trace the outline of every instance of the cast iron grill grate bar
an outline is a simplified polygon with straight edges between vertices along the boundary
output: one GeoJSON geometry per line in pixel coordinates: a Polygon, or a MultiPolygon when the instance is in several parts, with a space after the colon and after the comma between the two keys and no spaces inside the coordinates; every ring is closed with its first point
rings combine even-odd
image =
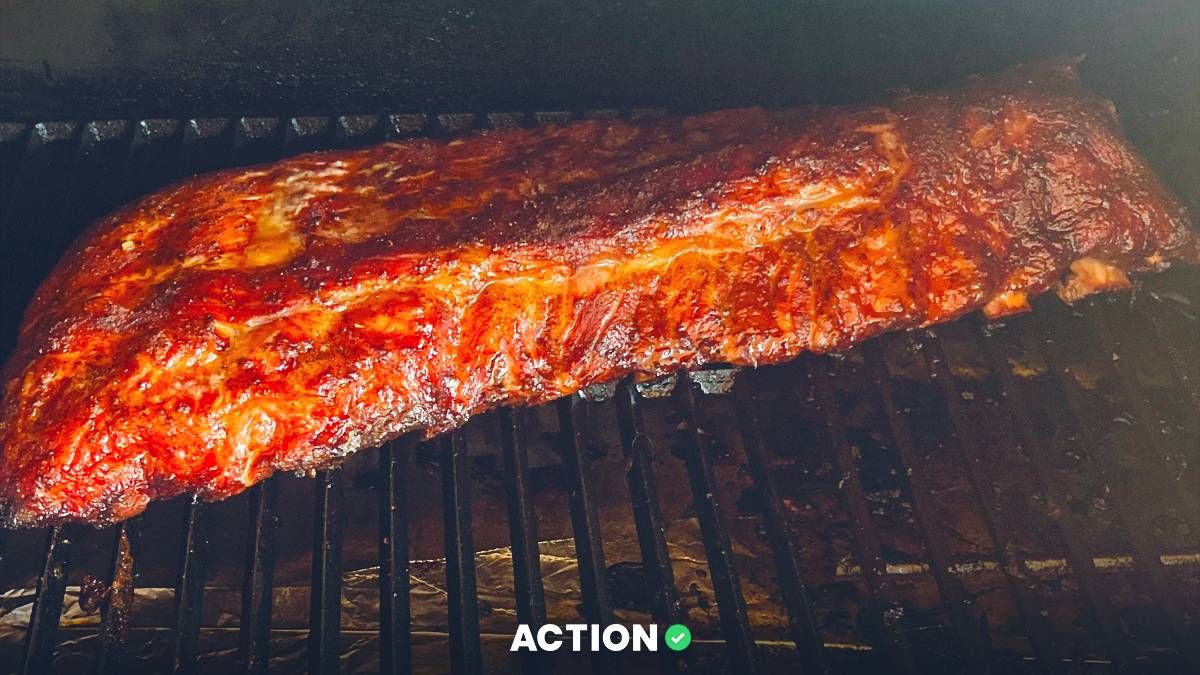
{"type": "Polygon", "coordinates": [[[266,673],[269,665],[269,649],[276,549],[276,508],[278,497],[278,480],[271,479],[251,488],[249,502],[250,528],[246,556],[245,574],[242,596],[241,621],[239,629],[239,658],[242,671],[248,675],[266,673]]]}
{"type": "Polygon", "coordinates": [[[709,568],[731,671],[741,673],[757,673],[756,647],[750,629],[745,601],[738,576],[733,563],[732,549],[725,525],[712,461],[707,451],[699,424],[693,382],[681,373],[673,395],[687,426],[685,433],[685,463],[709,568]]]}
{"type": "Polygon", "coordinates": [[[198,500],[194,500],[189,504],[184,523],[184,538],[178,580],[175,587],[174,610],[174,620],[173,671],[182,675],[190,675],[197,672],[198,639],[202,613],[203,594],[207,571],[207,504],[198,500]]]}
{"type": "Polygon", "coordinates": [[[343,533],[342,501],[343,497],[342,474],[339,468],[320,471],[315,482],[316,493],[314,519],[311,596],[309,615],[308,656],[309,674],[337,673],[339,669],[342,579],[341,560],[343,533]]]}
{"type": "Polygon", "coordinates": [[[834,466],[841,477],[840,490],[853,523],[855,554],[859,561],[862,575],[870,596],[874,616],[884,641],[882,652],[887,655],[894,670],[907,673],[917,672],[904,620],[905,612],[898,600],[892,580],[888,578],[877,530],[872,520],[857,461],[846,435],[844,422],[827,371],[836,364],[828,359],[810,361],[806,372],[815,389],[821,410],[825,418],[829,440],[834,453],[834,466]]]}
{"type": "Polygon", "coordinates": [[[409,523],[406,499],[410,458],[414,449],[413,436],[406,436],[386,444],[379,449],[380,469],[383,485],[380,491],[379,542],[380,573],[379,577],[380,591],[381,671],[387,673],[411,671],[412,662],[411,645],[411,620],[409,550],[409,523]]]}
{"type": "Polygon", "coordinates": [[[781,510],[782,503],[764,444],[753,391],[747,383],[751,373],[743,373],[734,381],[733,398],[750,470],[763,504],[763,520],[779,579],[793,641],[799,651],[805,673],[829,673],[829,667],[810,595],[799,561],[797,548],[781,510]]]}
{"type": "Polygon", "coordinates": [[[1132,546],[1134,567],[1151,590],[1158,609],[1164,615],[1177,650],[1193,668],[1200,669],[1200,610],[1188,607],[1185,598],[1175,587],[1162,563],[1163,548],[1153,535],[1153,524],[1134,499],[1130,499],[1123,478],[1123,469],[1113,460],[1112,445],[1105,436],[1096,432],[1112,421],[1097,418],[1095,405],[1090,405],[1070,369],[1063,345],[1072,339],[1066,322],[1035,314],[1032,319],[1041,338],[1042,351],[1067,408],[1075,418],[1076,425],[1087,446],[1098,450],[1094,453],[1095,467],[1105,484],[1111,487],[1111,497],[1115,504],[1112,511],[1132,546]]]}
{"type": "Polygon", "coordinates": [[[991,671],[990,648],[979,619],[978,608],[955,576],[950,573],[951,557],[943,523],[932,500],[933,490],[925,481],[924,474],[918,470],[917,450],[906,418],[899,410],[884,355],[878,341],[864,345],[862,351],[873,388],[877,393],[903,467],[907,467],[906,474],[922,540],[931,563],[931,570],[945,609],[963,652],[967,666],[974,673],[985,673],[991,671]]]}
{"type": "MultiPolygon", "coordinates": [[[[681,614],[679,600],[665,535],[666,527],[661,511],[654,471],[653,449],[645,427],[644,413],[638,392],[629,380],[620,382],[615,393],[618,423],[624,457],[628,463],[626,475],[647,589],[651,592],[650,613],[654,620],[664,627],[679,623],[681,614]]],[[[659,653],[662,672],[671,673],[680,671],[679,657],[670,650],[662,649],[659,653]]]]}
{"type": "MultiPolygon", "coordinates": [[[[547,619],[536,518],[532,501],[527,451],[522,442],[521,411],[503,408],[498,413],[505,482],[517,618],[520,623],[528,624],[533,632],[546,623],[547,619]]],[[[525,651],[521,655],[523,673],[541,673],[547,664],[533,652],[525,651]]]]}
{"type": "Polygon", "coordinates": [[[483,672],[479,630],[479,612],[476,583],[475,552],[472,529],[471,492],[468,451],[460,429],[443,435],[440,441],[444,522],[451,674],[456,675],[474,675],[483,672]]]}
{"type": "MultiPolygon", "coordinates": [[[[1114,374],[1123,400],[1132,414],[1132,425],[1136,430],[1144,450],[1151,450],[1169,443],[1169,439],[1156,438],[1152,430],[1152,421],[1158,419],[1151,407],[1150,401],[1131,369],[1128,359],[1121,359],[1119,346],[1115,341],[1112,329],[1105,315],[1110,308],[1107,301],[1093,302],[1087,313],[1091,330],[1101,350],[1101,355],[1108,354],[1114,356],[1106,361],[1107,370],[1114,374]]],[[[1174,503],[1181,506],[1177,511],[1193,532],[1200,533],[1200,488],[1200,484],[1189,482],[1191,489],[1185,486],[1185,481],[1170,481],[1174,503]]],[[[1190,426],[1195,426],[1196,416],[1183,420],[1190,426]]],[[[1189,472],[1195,477],[1197,469],[1192,467],[1189,472]]]]}
{"type": "Polygon", "coordinates": [[[974,342],[981,347],[990,371],[999,383],[1002,405],[1008,419],[1012,421],[1013,436],[1009,440],[1033,470],[1036,481],[1036,492],[1045,506],[1049,520],[1055,524],[1065,547],[1068,564],[1076,576],[1103,645],[1120,671],[1130,673],[1136,658],[1136,650],[1129,635],[1121,626],[1095,567],[1093,555],[1088,551],[1082,536],[1083,525],[1069,508],[1063,508],[1064,496],[1058,493],[1047,454],[1053,449],[1057,454],[1058,448],[1039,447],[1030,414],[1031,406],[1021,391],[996,340],[1008,334],[1005,326],[994,327],[990,336],[979,329],[978,322],[971,320],[975,328],[974,342]]]}
{"type": "MultiPolygon", "coordinates": [[[[592,490],[589,478],[589,460],[585,452],[579,427],[579,411],[585,402],[581,396],[575,395],[560,399],[556,404],[559,426],[559,437],[568,490],[568,499],[580,579],[582,602],[582,613],[587,623],[605,625],[612,623],[613,615],[606,573],[606,568],[597,502],[592,490]]],[[[591,654],[592,670],[595,675],[619,671],[612,654],[602,650],[591,654]]]]}
{"type": "Polygon", "coordinates": [[[942,392],[965,462],[969,482],[978,503],[1009,593],[1013,599],[1041,671],[1051,673],[1064,672],[1060,649],[1053,630],[1048,620],[1048,613],[1037,594],[1036,580],[1023,573],[1026,568],[1024,557],[1004,528],[1005,504],[1000,503],[991,487],[994,483],[985,448],[972,419],[963,408],[963,392],[958,389],[940,342],[935,340],[925,343],[928,350],[927,363],[931,370],[931,376],[942,392]]]}
{"type": "Polygon", "coordinates": [[[678,604],[678,596],[665,535],[666,525],[661,512],[654,470],[654,453],[649,436],[646,431],[642,402],[636,388],[626,380],[618,385],[615,396],[623,452],[628,462],[627,480],[639,539],[639,547],[648,578],[648,586],[654,590],[654,599],[651,605],[651,613],[660,623],[671,624],[677,622],[681,614],[678,604]]]}
{"type": "Polygon", "coordinates": [[[126,656],[123,633],[127,632],[131,616],[134,591],[136,560],[140,557],[141,516],[119,523],[115,529],[107,599],[101,607],[101,621],[95,661],[95,670],[97,674],[124,672],[126,665],[122,661],[126,656]]]}
{"type": "Polygon", "coordinates": [[[21,670],[22,675],[38,675],[49,672],[52,664],[57,631],[61,617],[72,544],[65,531],[65,526],[55,526],[49,530],[43,567],[37,583],[22,659],[21,670]]]}

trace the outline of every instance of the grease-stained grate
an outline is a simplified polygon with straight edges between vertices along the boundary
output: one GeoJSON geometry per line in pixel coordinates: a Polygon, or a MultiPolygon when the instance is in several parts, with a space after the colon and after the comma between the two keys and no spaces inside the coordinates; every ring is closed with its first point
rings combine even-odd
{"type": "MultiPolygon", "coordinates": [[[[685,653],[583,655],[592,672],[869,672],[881,667],[900,672],[1166,672],[1200,665],[1200,505],[1196,316],[1200,285],[1194,271],[1178,271],[1150,282],[1136,297],[1093,300],[1071,310],[1043,300],[1034,313],[990,327],[971,317],[936,331],[887,336],[841,356],[804,356],[793,363],[736,374],[725,370],[596,388],[536,411],[502,410],[430,442],[406,436],[349,469],[270,480],[227,504],[166,504],[102,533],[79,526],[3,534],[4,589],[37,577],[35,593],[11,595],[5,621],[26,639],[6,649],[30,674],[79,664],[78,633],[95,635],[83,650],[97,669],[196,672],[234,664],[247,673],[287,667],[325,673],[348,669],[552,672],[564,664],[528,654],[497,661],[495,608],[481,598],[495,591],[477,577],[484,541],[505,546],[512,586],[509,623],[560,621],[564,587],[576,621],[632,620],[695,624],[697,646],[685,653]],[[145,631],[123,637],[154,584],[146,561],[169,538],[168,611],[161,623],[163,651],[139,643],[145,631]],[[442,634],[414,629],[413,564],[430,548],[444,557],[442,634]],[[61,624],[72,584],[85,570],[109,581],[125,575],[125,597],[110,597],[98,622],[61,624]],[[296,517],[288,508],[299,484],[312,491],[307,579],[294,599],[296,517]],[[359,621],[349,558],[375,560],[374,624],[359,621]],[[545,574],[547,539],[566,540],[572,583],[545,574]],[[232,576],[219,570],[230,528],[243,536],[242,563],[232,576]],[[361,479],[378,500],[370,533],[356,519],[361,479]],[[413,503],[427,482],[434,484],[441,504],[413,503]],[[238,608],[213,621],[205,605],[227,607],[233,594],[238,608]],[[172,507],[176,533],[164,540],[159,522],[172,507]],[[207,647],[202,636],[223,631],[237,637],[207,647]],[[281,651],[279,635],[303,635],[281,651]]],[[[68,242],[89,220],[166,182],[209,169],[266,161],[301,151],[468,130],[660,111],[563,112],[20,123],[0,124],[5,352],[10,348],[21,307],[68,242]]]]}

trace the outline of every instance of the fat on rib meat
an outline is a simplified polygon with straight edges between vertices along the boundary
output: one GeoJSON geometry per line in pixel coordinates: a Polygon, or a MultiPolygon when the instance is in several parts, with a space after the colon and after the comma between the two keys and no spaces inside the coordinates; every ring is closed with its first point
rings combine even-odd
{"type": "Polygon", "coordinates": [[[944,92],[900,97],[886,105],[783,110],[744,109],[646,121],[596,120],[320,153],[198,177],[145,197],[97,223],[75,244],[38,291],[25,317],[17,348],[4,368],[0,431],[0,510],[6,523],[24,527],[79,519],[101,524],[137,515],[153,500],[191,493],[211,500],[235,494],[278,471],[318,468],[412,429],[442,432],[491,407],[545,402],[629,374],[658,374],[713,362],[754,365],[784,361],[806,351],[840,350],[884,331],[943,322],[979,308],[994,317],[1026,309],[1031,296],[1056,287],[1065,299],[1132,284],[1128,275],[1200,259],[1200,248],[1183,210],[1121,136],[1112,105],[1079,87],[1070,61],[1018,68],[944,92]]]}

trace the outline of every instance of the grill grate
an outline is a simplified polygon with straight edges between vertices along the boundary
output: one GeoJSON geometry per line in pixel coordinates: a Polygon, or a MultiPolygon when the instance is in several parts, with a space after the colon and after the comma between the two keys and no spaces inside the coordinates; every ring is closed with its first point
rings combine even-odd
{"type": "MultiPolygon", "coordinates": [[[[650,612],[654,620],[665,627],[680,622],[679,599],[664,533],[666,526],[659,504],[658,493],[653,466],[653,452],[645,426],[644,414],[636,387],[622,382],[616,393],[616,398],[622,448],[628,463],[627,480],[638,537],[642,563],[646,576],[646,588],[651,593],[650,612]]],[[[670,651],[662,650],[660,666],[663,673],[675,673],[681,671],[677,658],[670,651]]]]}
{"type": "Polygon", "coordinates": [[[55,638],[65,594],[66,571],[70,561],[70,540],[63,535],[62,526],[50,529],[47,539],[45,563],[37,584],[37,591],[27,632],[22,665],[22,673],[33,673],[48,672],[55,643],[55,638]]]}
{"type": "Polygon", "coordinates": [[[724,523],[723,508],[719,500],[719,491],[710,453],[705,452],[700,435],[701,428],[696,409],[695,391],[686,377],[681,375],[680,395],[675,397],[682,405],[682,411],[687,423],[686,466],[718,607],[722,632],[727,645],[730,669],[742,673],[756,673],[755,647],[750,630],[745,601],[737,574],[734,568],[733,551],[724,523]]]}
{"type": "Polygon", "coordinates": [[[403,503],[404,488],[408,473],[408,459],[413,449],[408,438],[388,443],[380,452],[380,469],[384,482],[380,500],[380,534],[379,541],[381,605],[380,613],[381,647],[380,653],[382,672],[397,672],[402,664],[411,662],[411,632],[409,590],[409,548],[408,515],[403,503]]]}
{"type": "Polygon", "coordinates": [[[252,489],[250,502],[251,534],[247,549],[246,572],[242,595],[242,604],[239,637],[239,659],[246,673],[265,673],[269,664],[269,646],[276,548],[275,543],[275,513],[278,496],[278,484],[274,481],[269,481],[252,489]]]}
{"type": "MultiPolygon", "coordinates": [[[[536,627],[547,623],[547,616],[540,562],[536,522],[530,493],[528,455],[521,443],[520,411],[503,410],[499,413],[505,470],[505,478],[516,601],[518,621],[536,627]]],[[[537,673],[543,670],[541,661],[531,652],[523,652],[523,670],[528,673],[537,673]]]]}
{"type": "MultiPolygon", "coordinates": [[[[688,621],[658,475],[675,460],[653,427],[677,422],[676,440],[716,601],[722,655],[714,660],[662,650],[653,666],[667,673],[723,668],[740,674],[771,670],[778,662],[746,602],[741,530],[730,526],[746,511],[730,500],[726,469],[740,457],[757,499],[753,514],[771,561],[779,608],[797,667],[812,673],[868,671],[881,665],[902,673],[940,670],[1066,672],[1087,663],[1121,672],[1200,667],[1195,550],[1178,549],[1200,531],[1196,413],[1200,405],[1194,348],[1179,335],[1194,335],[1195,321],[1164,302],[1139,299],[1133,303],[1095,300],[1076,313],[1048,307],[997,327],[969,319],[933,333],[886,336],[843,357],[805,356],[792,364],[738,375],[730,394],[706,393],[703,378],[682,376],[657,384],[621,382],[606,403],[572,397],[556,403],[557,439],[577,562],[583,620],[604,625],[618,618],[605,553],[603,495],[597,492],[589,417],[598,406],[614,412],[649,617],[662,625],[688,621]],[[865,641],[858,651],[834,648],[822,582],[811,561],[831,528],[803,531],[779,436],[807,419],[823,420],[824,429],[804,437],[800,452],[828,460],[838,481],[834,492],[849,525],[851,556],[867,593],[860,629],[865,641]],[[935,595],[932,622],[916,614],[912,579],[896,571],[895,531],[877,512],[881,452],[864,450],[861,429],[865,424],[892,450],[890,482],[911,508],[912,530],[935,595]],[[962,467],[970,493],[960,496],[983,524],[985,548],[968,561],[951,538],[957,523],[939,495],[947,463],[962,467]],[[997,608],[983,606],[966,570],[989,559],[1014,609],[1010,617],[1030,647],[1022,653],[995,643],[997,608]],[[1096,536],[1105,527],[1079,505],[1060,464],[1079,447],[1088,449],[1071,475],[1106,487],[1105,514],[1117,536],[1096,536]],[[1146,602],[1117,604],[1097,542],[1112,539],[1132,558],[1127,581],[1146,602]],[[710,451],[722,430],[710,406],[731,410],[742,453],[732,459],[710,451]],[[1169,382],[1150,393],[1142,374],[1147,354],[1164,356],[1169,382]],[[1035,566],[1062,555],[1067,587],[1049,592],[1035,566]],[[1168,436],[1158,435],[1162,394],[1182,400],[1168,436]],[[1014,375],[1013,354],[1032,355],[1047,367],[1034,377],[1014,375]],[[1080,608],[1081,628],[1064,631],[1056,617],[1072,601],[1080,608]],[[1136,345],[1120,330],[1134,318],[1147,327],[1149,345],[1136,345]],[[1101,387],[1081,384],[1079,363],[1100,372],[1101,387]],[[1031,478],[1016,495],[1011,487],[1013,467],[1031,478]],[[943,413],[949,421],[947,438],[929,442],[943,413]],[[1056,425],[1048,440],[1040,410],[1045,406],[1056,425]],[[1169,554],[1185,558],[1186,573],[1163,562],[1169,554]],[[984,377],[968,377],[972,360],[982,364],[984,377]],[[1132,473],[1153,487],[1130,485],[1132,473]]],[[[21,306],[57,255],[87,221],[170,180],[219,167],[266,161],[301,151],[455,132],[476,126],[514,126],[620,113],[600,112],[415,115],[20,123],[0,123],[0,237],[15,257],[4,264],[4,352],[10,348],[21,306]]],[[[473,529],[472,466],[468,435],[460,430],[434,441],[441,472],[450,672],[484,672],[473,529]]],[[[412,670],[414,637],[409,592],[412,524],[406,503],[420,442],[407,436],[379,449],[379,662],[386,673],[412,670]]],[[[524,430],[531,412],[505,409],[490,417],[498,433],[518,620],[536,626],[548,621],[533,473],[524,430]]],[[[307,654],[309,672],[337,672],[344,647],[342,624],[345,475],[332,469],[316,476],[307,654]]],[[[236,651],[244,673],[268,672],[279,530],[279,480],[270,480],[248,492],[249,521],[236,651]]],[[[199,672],[205,591],[210,577],[210,533],[222,525],[211,505],[192,503],[185,507],[171,625],[170,665],[177,673],[199,672]]],[[[24,674],[52,670],[75,540],[85,528],[65,525],[48,531],[20,663],[24,674]]],[[[96,672],[121,670],[136,651],[104,638],[96,641],[96,672]]],[[[111,578],[122,564],[121,543],[127,540],[139,559],[139,519],[113,529],[111,578]]],[[[593,673],[626,672],[625,655],[600,653],[590,657],[593,673]]],[[[1200,301],[1192,272],[1150,283],[1185,288],[1185,300],[1200,301]]],[[[552,672],[555,664],[538,655],[523,654],[519,666],[526,673],[552,672]]],[[[110,608],[101,621],[102,634],[119,633],[121,618],[110,608]]],[[[13,555],[2,556],[16,534],[2,533],[0,561],[8,569],[13,555]]]]}
{"type": "MultiPolygon", "coordinates": [[[[1020,515],[1007,513],[1005,507],[996,498],[992,490],[994,479],[989,469],[983,442],[975,428],[976,423],[964,409],[962,393],[956,387],[939,343],[933,342],[933,373],[940,386],[965,455],[971,485],[982,510],[990,538],[995,544],[994,553],[1004,574],[1006,585],[1016,604],[1041,669],[1047,672],[1060,672],[1062,668],[1058,657],[1059,647],[1047,620],[1047,611],[1038,598],[1034,579],[1024,578],[1021,570],[1027,567],[1027,561],[1016,544],[1008,539],[1012,521],[1005,523],[1006,518],[1020,518],[1020,515]]],[[[1019,500],[1013,500],[1012,506],[1018,506],[1019,500]]]]}
{"type": "MultiPolygon", "coordinates": [[[[574,396],[559,400],[556,406],[559,419],[563,461],[566,472],[571,520],[578,562],[582,600],[581,614],[587,623],[605,625],[613,622],[613,608],[606,578],[606,568],[597,501],[589,480],[588,459],[583,451],[576,425],[577,412],[581,399],[574,396]]],[[[593,672],[598,674],[616,672],[612,657],[607,652],[594,652],[591,659],[593,672]]]]}
{"type": "Polygon", "coordinates": [[[174,623],[175,643],[173,647],[173,671],[189,675],[195,672],[198,653],[198,643],[206,568],[206,514],[205,503],[194,502],[189,505],[184,525],[184,543],[174,601],[174,623]]]}
{"type": "MultiPolygon", "coordinates": [[[[1097,469],[1105,483],[1114,486],[1114,496],[1117,501],[1116,512],[1133,549],[1135,568],[1148,583],[1157,608],[1166,615],[1166,622],[1176,650],[1180,651],[1191,666],[1200,668],[1200,608],[1184,605],[1185,599],[1173,586],[1162,563],[1163,549],[1151,535],[1153,526],[1144,510],[1138,508],[1138,499],[1126,490],[1121,477],[1123,469],[1115,464],[1115,449],[1094,433],[1098,419],[1083,417],[1094,409],[1084,402],[1078,383],[1070,374],[1060,340],[1054,339],[1054,327],[1043,327],[1046,344],[1052,347],[1047,354],[1069,406],[1079,416],[1078,423],[1085,436],[1088,445],[1097,448],[1097,469]]],[[[1167,481],[1176,493],[1183,491],[1178,481],[1167,481]]],[[[1185,509],[1183,517],[1194,517],[1197,513],[1185,509]]],[[[1197,532],[1195,524],[1190,524],[1191,532],[1197,532]]],[[[1139,394],[1134,394],[1134,398],[1144,398],[1139,394]]]]}
{"type": "MultiPolygon", "coordinates": [[[[340,468],[318,472],[312,566],[312,584],[308,649],[309,673],[337,673],[340,653],[340,603],[342,592],[341,556],[342,552],[342,477],[340,468]]],[[[470,543],[468,526],[467,545],[470,543]]]]}
{"type": "Polygon", "coordinates": [[[819,365],[809,370],[809,375],[813,380],[826,415],[831,442],[836,452],[836,468],[843,477],[842,487],[846,501],[846,505],[854,524],[857,546],[856,555],[869,592],[875,619],[886,639],[884,646],[893,665],[904,672],[915,673],[916,669],[907,632],[903,624],[903,608],[897,597],[893,581],[889,578],[878,535],[870,513],[870,504],[863,490],[859,464],[853,448],[847,439],[843,421],[827,375],[819,365]]]}

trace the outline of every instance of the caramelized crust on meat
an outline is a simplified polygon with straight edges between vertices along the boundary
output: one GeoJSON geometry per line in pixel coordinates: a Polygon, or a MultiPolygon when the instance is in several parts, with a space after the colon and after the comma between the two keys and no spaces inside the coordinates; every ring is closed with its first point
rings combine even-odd
{"type": "Polygon", "coordinates": [[[1029,298],[1058,284],[1074,269],[1077,277],[1063,287],[1066,297],[1129,283],[1125,274],[1160,268],[1175,260],[1197,261],[1200,251],[1183,210],[1121,138],[1111,105],[1080,90],[1068,63],[1014,70],[949,92],[900,98],[887,107],[728,111],[643,122],[591,121],[323,153],[196,178],[142,199],[93,226],[46,280],[28,311],[16,351],[2,373],[0,496],[8,523],[24,526],[76,519],[104,523],[138,514],[150,500],[188,493],[222,499],[280,471],[319,467],[409,430],[444,431],[493,406],[544,402],[630,373],[653,374],[715,362],[756,365],[789,359],[806,350],[838,350],[885,331],[946,321],[979,307],[994,316],[1025,309],[1029,298]]]}

